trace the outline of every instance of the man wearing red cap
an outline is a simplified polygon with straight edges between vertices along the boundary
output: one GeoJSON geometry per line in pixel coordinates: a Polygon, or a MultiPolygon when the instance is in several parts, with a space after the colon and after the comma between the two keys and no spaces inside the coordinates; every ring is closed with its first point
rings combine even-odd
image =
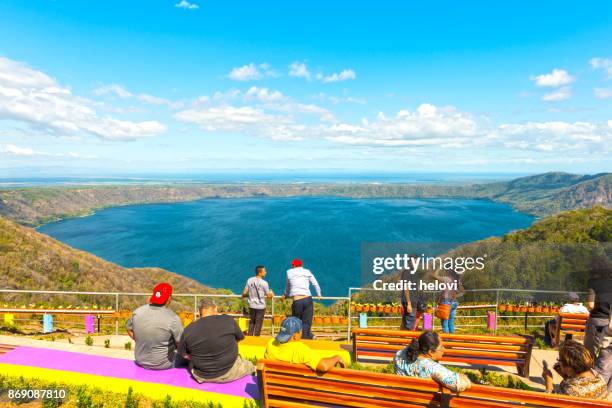
{"type": "Polygon", "coordinates": [[[183,331],[183,327],[179,318],[172,310],[167,307],[171,301],[172,293],[172,286],[166,282],[156,285],[150,298],[149,303],[136,309],[126,324],[128,335],[135,340],[135,363],[144,368],[156,370],[172,368],[175,364],[177,347],[183,331]]]}
{"type": "Polygon", "coordinates": [[[311,271],[303,267],[303,262],[296,258],[291,263],[292,268],[287,271],[286,289],[283,297],[289,297],[293,299],[292,308],[292,315],[301,320],[303,325],[302,334],[302,338],[307,339],[312,339],[313,337],[311,330],[313,315],[313,302],[310,289],[310,284],[314,287],[318,297],[321,297],[321,291],[318,283],[311,271]]]}

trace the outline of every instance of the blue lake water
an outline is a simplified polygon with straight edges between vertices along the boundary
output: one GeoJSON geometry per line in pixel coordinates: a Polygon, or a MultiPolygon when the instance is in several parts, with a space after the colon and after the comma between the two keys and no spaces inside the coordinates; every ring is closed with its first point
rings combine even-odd
{"type": "Polygon", "coordinates": [[[531,216],[517,212],[505,205],[483,200],[439,199],[355,199],[320,197],[209,199],[185,203],[138,205],[105,209],[91,216],[65,220],[41,226],[40,231],[70,245],[126,267],[156,266],[193,278],[209,286],[226,288],[239,292],[257,264],[266,264],[271,289],[280,294],[284,288],[284,275],[291,259],[299,256],[317,277],[326,296],[345,296],[349,286],[360,286],[360,251],[362,242],[447,242],[449,249],[457,244],[503,234],[513,230],[529,226],[533,220],[531,216]]]}

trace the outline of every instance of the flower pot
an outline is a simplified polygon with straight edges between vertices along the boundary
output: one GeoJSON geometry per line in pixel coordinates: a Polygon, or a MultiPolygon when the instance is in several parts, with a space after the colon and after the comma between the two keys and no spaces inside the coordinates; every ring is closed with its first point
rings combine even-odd
{"type": "Polygon", "coordinates": [[[543,309],[542,311],[543,308],[539,306],[536,306],[535,308],[535,312],[538,313],[542,313],[543,309]]]}
{"type": "Polygon", "coordinates": [[[507,305],[499,305],[499,311],[501,312],[505,312],[507,309],[507,305]]]}
{"type": "Polygon", "coordinates": [[[274,317],[273,315],[273,320],[274,324],[278,324],[282,323],[283,317],[282,315],[275,315],[274,317]]]}
{"type": "Polygon", "coordinates": [[[340,317],[338,316],[332,316],[331,319],[331,323],[334,324],[339,324],[340,322],[340,317]]]}
{"type": "Polygon", "coordinates": [[[525,306],[519,306],[519,312],[527,312],[527,307],[525,306]]]}
{"type": "Polygon", "coordinates": [[[513,305],[507,305],[507,308],[506,308],[508,312],[514,312],[515,310],[515,306],[513,305]]]}
{"type": "Polygon", "coordinates": [[[543,306],[542,312],[545,313],[550,313],[550,307],[546,306],[544,308],[543,306]]]}
{"type": "Polygon", "coordinates": [[[385,306],[383,305],[378,305],[377,308],[377,310],[375,311],[380,312],[384,312],[384,310],[385,306]]]}
{"type": "Polygon", "coordinates": [[[356,310],[356,306],[355,305],[351,305],[350,310],[354,312],[356,310]]]}
{"type": "Polygon", "coordinates": [[[392,308],[390,307],[392,306],[385,306],[384,309],[384,313],[388,314],[391,313],[392,308]]]}
{"type": "Polygon", "coordinates": [[[535,311],[535,307],[534,306],[531,306],[527,307],[527,312],[532,313],[536,312],[535,311]]]}
{"type": "Polygon", "coordinates": [[[359,304],[357,306],[356,304],[356,308],[355,306],[357,312],[359,312],[363,311],[364,307],[363,305],[359,304]]]}
{"type": "Polygon", "coordinates": [[[323,317],[319,316],[315,316],[314,319],[314,323],[317,324],[323,324],[323,317]]]}
{"type": "Polygon", "coordinates": [[[399,307],[397,306],[393,306],[392,309],[392,313],[397,314],[399,311],[399,307]]]}
{"type": "Polygon", "coordinates": [[[345,325],[349,324],[348,323],[348,318],[345,317],[341,317],[340,320],[340,324],[345,325]]]}
{"type": "Polygon", "coordinates": [[[326,324],[331,324],[331,318],[330,316],[326,316],[324,317],[323,318],[323,323],[326,324]]]}

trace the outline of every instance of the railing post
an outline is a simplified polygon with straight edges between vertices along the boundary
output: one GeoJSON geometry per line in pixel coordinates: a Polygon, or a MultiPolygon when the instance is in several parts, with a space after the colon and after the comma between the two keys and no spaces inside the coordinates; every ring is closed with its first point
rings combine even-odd
{"type": "Polygon", "coordinates": [[[495,316],[495,328],[494,333],[496,336],[497,332],[498,321],[499,307],[499,289],[496,289],[496,297],[495,316]]]}
{"type": "Polygon", "coordinates": [[[347,341],[351,341],[351,317],[352,319],[351,306],[352,302],[351,301],[351,296],[352,288],[349,287],[348,294],[348,311],[347,315],[348,315],[347,335],[347,341]]]}
{"type": "MultiPolygon", "coordinates": [[[[115,312],[118,313],[119,311],[119,295],[117,292],[115,295],[115,312]]],[[[119,319],[118,315],[116,315],[115,322],[116,335],[120,334],[119,333],[119,319]]]]}
{"type": "Polygon", "coordinates": [[[272,316],[271,321],[271,336],[274,336],[275,331],[274,330],[274,325],[275,307],[275,297],[272,297],[271,302],[271,312],[272,316]]]}
{"type": "Polygon", "coordinates": [[[197,303],[197,295],[194,295],[193,314],[194,312],[193,321],[197,320],[196,319],[197,309],[198,308],[197,303]]]}

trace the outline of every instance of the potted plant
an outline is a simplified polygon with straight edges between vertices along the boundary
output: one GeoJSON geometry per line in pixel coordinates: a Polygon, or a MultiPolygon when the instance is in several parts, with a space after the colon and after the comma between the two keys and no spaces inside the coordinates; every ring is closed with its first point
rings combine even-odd
{"type": "Polygon", "coordinates": [[[326,324],[331,324],[331,317],[329,316],[324,316],[323,319],[323,323],[326,324]]]}
{"type": "Polygon", "coordinates": [[[507,305],[505,304],[500,304],[498,307],[500,312],[505,312],[507,309],[507,305]]]}
{"type": "Polygon", "coordinates": [[[349,324],[348,323],[348,318],[346,317],[340,317],[340,324],[345,325],[349,324]]]}
{"type": "Polygon", "coordinates": [[[317,324],[323,324],[323,317],[321,316],[315,316],[314,319],[314,323],[317,324]]]}
{"type": "Polygon", "coordinates": [[[384,313],[388,314],[391,313],[392,308],[391,305],[388,304],[384,306],[384,313]]]}
{"type": "Polygon", "coordinates": [[[355,307],[356,311],[358,312],[362,312],[364,307],[362,304],[357,304],[355,307]]]}
{"type": "Polygon", "coordinates": [[[377,306],[377,307],[376,311],[379,312],[384,312],[385,305],[384,307],[384,305],[379,303],[377,306]]]}
{"type": "Polygon", "coordinates": [[[356,310],[356,306],[355,303],[351,303],[350,310],[354,312],[356,310]]]}
{"type": "Polygon", "coordinates": [[[507,311],[510,312],[514,312],[515,310],[515,305],[511,304],[508,304],[506,308],[507,311]]]}
{"type": "Polygon", "coordinates": [[[334,324],[339,324],[340,322],[340,317],[338,316],[332,316],[331,319],[331,323],[334,324]]]}
{"type": "Polygon", "coordinates": [[[530,313],[534,313],[535,311],[535,306],[532,304],[527,306],[527,312],[530,313]]]}
{"type": "Polygon", "coordinates": [[[527,306],[523,304],[522,304],[519,306],[519,310],[517,311],[522,312],[527,312],[527,306]]]}
{"type": "Polygon", "coordinates": [[[399,306],[396,304],[394,304],[392,308],[392,313],[397,314],[399,311],[399,306]]]}
{"type": "Polygon", "coordinates": [[[542,313],[543,309],[542,305],[539,305],[539,304],[535,306],[535,312],[538,313],[542,313]]]}

